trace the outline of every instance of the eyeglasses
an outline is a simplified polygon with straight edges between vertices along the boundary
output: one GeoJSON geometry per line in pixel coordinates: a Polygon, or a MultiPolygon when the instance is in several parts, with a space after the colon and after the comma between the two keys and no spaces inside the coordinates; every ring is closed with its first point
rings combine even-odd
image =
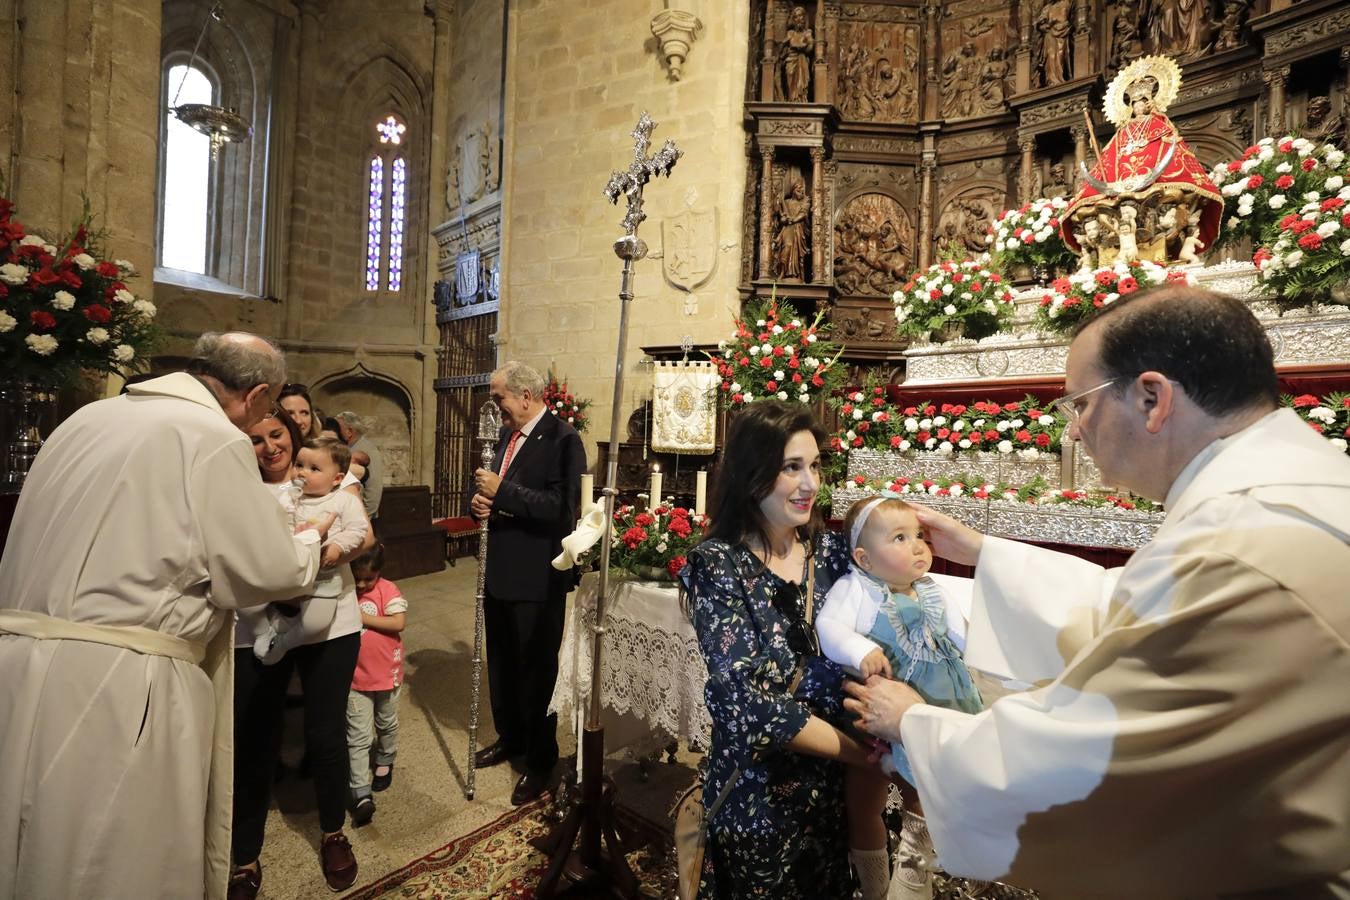
{"type": "Polygon", "coordinates": [[[805,610],[804,585],[785,581],[775,592],[771,599],[771,605],[787,622],[785,638],[793,654],[811,656],[820,654],[814,629],[805,619],[805,610]]]}
{"type": "Polygon", "coordinates": [[[1121,380],[1121,375],[1087,389],[1058,399],[1051,403],[1051,408],[1065,418],[1067,424],[1075,423],[1079,419],[1080,410],[1077,404],[1084,398],[1113,385],[1121,380]]]}

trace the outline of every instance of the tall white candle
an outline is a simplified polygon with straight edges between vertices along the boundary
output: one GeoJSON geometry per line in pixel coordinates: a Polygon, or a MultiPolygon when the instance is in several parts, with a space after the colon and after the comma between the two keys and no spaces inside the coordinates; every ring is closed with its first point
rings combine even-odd
{"type": "Polygon", "coordinates": [[[707,482],[707,474],[706,470],[699,470],[696,475],[696,489],[694,509],[694,514],[699,515],[704,513],[704,508],[706,504],[707,482]]]}
{"type": "Polygon", "coordinates": [[[654,464],[651,478],[650,493],[650,507],[655,508],[661,504],[662,488],[663,476],[660,470],[659,464],[654,464]]]}
{"type": "Polygon", "coordinates": [[[589,511],[594,504],[594,476],[589,473],[581,474],[580,491],[580,514],[583,518],[589,511]]]}

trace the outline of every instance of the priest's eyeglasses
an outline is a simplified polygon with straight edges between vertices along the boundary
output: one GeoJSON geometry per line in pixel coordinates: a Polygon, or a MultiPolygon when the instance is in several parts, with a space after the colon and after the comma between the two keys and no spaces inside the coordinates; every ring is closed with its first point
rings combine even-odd
{"type": "Polygon", "coordinates": [[[1072,424],[1078,420],[1081,410],[1081,401],[1088,396],[1116,384],[1124,376],[1118,376],[1092,387],[1058,399],[1052,402],[1051,408],[1065,418],[1067,424],[1072,424]]]}

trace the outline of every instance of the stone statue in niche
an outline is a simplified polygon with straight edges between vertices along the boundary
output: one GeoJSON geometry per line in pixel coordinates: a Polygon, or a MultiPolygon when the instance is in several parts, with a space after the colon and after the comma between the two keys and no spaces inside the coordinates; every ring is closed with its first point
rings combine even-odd
{"type": "Polygon", "coordinates": [[[1179,17],[1181,25],[1183,42],[1181,52],[1187,55],[1193,55],[1205,52],[1210,48],[1213,23],[1210,0],[1179,0],[1179,17]]]}
{"type": "Polygon", "coordinates": [[[1151,47],[1154,53],[1160,53],[1171,50],[1180,51],[1184,35],[1180,6],[1182,0],[1156,0],[1149,19],[1149,34],[1151,47]]]}
{"type": "Polygon", "coordinates": [[[1109,65],[1112,70],[1118,70],[1143,54],[1143,44],[1140,39],[1135,10],[1117,6],[1112,33],[1109,65]]]}
{"type": "Polygon", "coordinates": [[[1250,0],[1223,0],[1223,17],[1214,25],[1218,28],[1219,36],[1213,48],[1217,51],[1234,50],[1242,44],[1242,33],[1249,10],[1250,0]]]}
{"type": "Polygon", "coordinates": [[[1320,143],[1328,142],[1340,145],[1344,148],[1350,139],[1350,131],[1347,131],[1345,116],[1333,115],[1331,101],[1328,96],[1319,95],[1311,97],[1307,105],[1307,115],[1303,136],[1310,140],[1320,143]]]}
{"type": "Polygon", "coordinates": [[[808,236],[808,223],[811,207],[803,181],[799,178],[793,180],[775,211],[776,228],[773,241],[776,277],[787,279],[804,280],[805,262],[809,247],[808,236]]]}
{"type": "Polygon", "coordinates": [[[1050,166],[1048,179],[1044,182],[1037,194],[1038,198],[1067,198],[1072,191],[1072,186],[1069,182],[1065,164],[1057,161],[1050,166]]]}
{"type": "Polygon", "coordinates": [[[978,82],[979,86],[977,102],[982,113],[996,113],[1002,111],[1006,93],[1006,82],[1009,72],[1009,54],[1003,47],[996,47],[991,50],[986,63],[980,71],[978,82]]]}
{"type": "Polygon", "coordinates": [[[1035,23],[1037,30],[1042,34],[1042,85],[1049,86],[1062,84],[1071,79],[1071,41],[1070,0],[1048,0],[1040,7],[1035,23]]]}
{"type": "Polygon", "coordinates": [[[834,280],[841,293],[875,295],[891,293],[907,276],[911,267],[912,232],[907,218],[895,199],[883,194],[866,194],[852,200],[838,215],[835,227],[834,280]]]}
{"type": "Polygon", "coordinates": [[[814,43],[813,33],[807,22],[805,7],[795,6],[790,13],[785,37],[780,46],[782,99],[788,102],[801,103],[809,102],[810,96],[811,62],[810,56],[814,43]]]}
{"type": "Polygon", "coordinates": [[[972,115],[979,74],[980,62],[976,55],[975,45],[968,42],[961,47],[960,51],[945,63],[942,71],[943,115],[948,118],[964,118],[972,115]]]}

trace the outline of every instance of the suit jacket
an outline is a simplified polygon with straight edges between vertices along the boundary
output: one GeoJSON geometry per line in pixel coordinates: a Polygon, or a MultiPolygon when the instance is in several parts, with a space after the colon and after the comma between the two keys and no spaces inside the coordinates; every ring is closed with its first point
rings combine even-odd
{"type": "MultiPolygon", "coordinates": [[[[583,443],[574,428],[546,411],[528,437],[518,440],[514,457],[495,495],[489,526],[486,589],[494,598],[513,601],[543,602],[555,598],[561,600],[574,585],[573,572],[555,570],[550,563],[561,550],[560,541],[574,529],[578,514],[581,475],[587,470],[583,443]]],[[[498,473],[512,429],[502,429],[492,467],[498,473]]]]}

